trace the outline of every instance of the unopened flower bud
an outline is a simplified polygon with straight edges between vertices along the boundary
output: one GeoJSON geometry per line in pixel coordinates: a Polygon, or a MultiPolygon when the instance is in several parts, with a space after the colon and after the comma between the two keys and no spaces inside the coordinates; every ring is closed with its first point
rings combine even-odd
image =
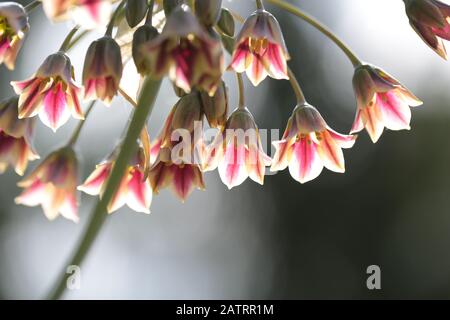
{"type": "Polygon", "coordinates": [[[126,4],[125,12],[126,18],[128,25],[132,28],[136,27],[144,18],[145,17],[148,10],[148,7],[147,0],[128,0],[126,4]]]}
{"type": "Polygon", "coordinates": [[[210,126],[214,128],[223,128],[225,125],[227,120],[228,106],[228,91],[226,86],[224,82],[218,87],[216,93],[212,97],[205,92],[201,92],[201,95],[203,110],[210,126]]]}
{"type": "Polygon", "coordinates": [[[85,99],[90,100],[99,99],[110,105],[113,98],[117,93],[123,70],[122,60],[120,48],[116,41],[110,37],[106,36],[93,42],[88,49],[84,63],[83,76],[83,84],[85,88],[85,99]]]}
{"type": "Polygon", "coordinates": [[[219,20],[221,11],[222,4],[222,0],[195,0],[195,9],[196,15],[200,21],[202,23],[206,26],[212,26],[216,24],[219,20]]]}
{"type": "Polygon", "coordinates": [[[224,8],[222,8],[219,21],[218,21],[217,25],[223,33],[230,37],[233,37],[235,32],[235,22],[233,17],[231,13],[228,9],[224,8]]]}
{"type": "Polygon", "coordinates": [[[157,37],[159,33],[158,33],[157,29],[151,26],[147,25],[143,25],[136,30],[133,36],[132,49],[132,54],[134,62],[138,72],[141,74],[148,74],[151,69],[151,65],[148,60],[145,56],[141,49],[142,44],[146,43],[148,41],[152,40],[157,37]]]}

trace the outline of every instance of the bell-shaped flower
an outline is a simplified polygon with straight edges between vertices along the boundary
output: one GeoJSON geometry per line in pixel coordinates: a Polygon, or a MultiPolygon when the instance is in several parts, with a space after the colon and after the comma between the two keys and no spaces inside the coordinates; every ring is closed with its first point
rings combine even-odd
{"type": "Polygon", "coordinates": [[[265,10],[259,9],[252,14],[245,22],[240,32],[237,37],[230,67],[240,73],[246,72],[248,77],[255,87],[268,76],[276,79],[288,79],[287,62],[290,58],[279,23],[273,15],[265,10]]]}
{"type": "Polygon", "coordinates": [[[72,19],[77,24],[86,29],[91,29],[104,27],[108,24],[111,14],[111,10],[112,6],[111,1],[105,0],[42,0],[44,11],[46,13],[47,17],[56,22],[72,19]]]}
{"type": "Polygon", "coordinates": [[[23,175],[27,167],[29,161],[38,159],[39,157],[33,146],[32,139],[34,132],[35,119],[18,119],[18,113],[17,109],[18,101],[18,97],[14,97],[4,102],[0,103],[0,173],[2,173],[11,165],[19,175],[23,175]]]}
{"type": "Polygon", "coordinates": [[[206,156],[202,156],[203,162],[203,171],[211,171],[218,167],[219,174],[224,184],[230,189],[243,183],[249,177],[254,181],[262,185],[264,180],[266,166],[269,166],[271,162],[270,158],[263,149],[259,133],[258,128],[252,115],[247,108],[238,108],[230,116],[227,122],[224,130],[220,132],[212,143],[207,147],[206,156]]]}
{"type": "MultiPolygon", "coordinates": [[[[149,214],[152,197],[152,192],[149,181],[144,176],[144,159],[143,150],[140,148],[129,164],[117,190],[107,208],[108,212],[111,213],[126,205],[130,208],[135,211],[149,214]]],[[[110,158],[96,167],[96,168],[86,180],[78,189],[90,195],[97,195],[102,196],[107,179],[109,176],[114,163],[114,156],[110,158]]]]}
{"type": "Polygon", "coordinates": [[[4,2],[0,4],[0,64],[5,63],[6,67],[11,70],[14,68],[17,55],[22,46],[24,38],[29,28],[28,17],[22,5],[14,2],[4,2]]]}
{"type": "Polygon", "coordinates": [[[395,79],[383,71],[376,67],[369,65],[363,65],[356,68],[353,80],[353,85],[357,101],[357,112],[351,133],[356,133],[366,129],[374,143],[378,141],[382,134],[385,127],[391,130],[410,130],[411,113],[410,106],[414,107],[422,105],[421,101],[395,79]]]}
{"type": "Polygon", "coordinates": [[[27,177],[18,183],[19,187],[24,188],[23,192],[15,199],[16,203],[28,206],[34,206],[41,205],[47,218],[52,221],[60,214],[64,217],[75,222],[79,220],[77,213],[77,192],[76,188],[77,184],[78,166],[75,152],[69,146],[56,151],[51,154],[27,177]]]}
{"type": "Polygon", "coordinates": [[[123,68],[120,48],[116,41],[110,37],[106,36],[95,41],[89,46],[84,63],[83,76],[83,85],[85,89],[85,100],[91,100],[100,99],[109,105],[114,97],[118,92],[120,81],[122,77],[123,68]]]}
{"type": "Polygon", "coordinates": [[[342,148],[352,148],[357,136],[340,134],[330,128],[317,110],[311,105],[306,104],[297,106],[288,122],[287,127],[281,140],[273,143],[276,148],[276,152],[273,158],[271,170],[272,172],[283,170],[288,167],[291,175],[294,179],[301,183],[306,183],[318,177],[322,171],[324,167],[334,172],[345,173],[345,163],[342,148]]]}
{"type": "Polygon", "coordinates": [[[210,126],[210,127],[215,128],[224,129],[227,120],[228,110],[228,88],[223,80],[221,84],[218,88],[213,96],[208,95],[205,91],[200,93],[201,97],[203,110],[210,126]]]}
{"type": "Polygon", "coordinates": [[[78,119],[84,119],[79,100],[80,87],[75,84],[73,76],[73,69],[69,57],[61,52],[48,56],[35,75],[25,81],[10,82],[15,91],[19,96],[19,119],[37,116],[38,115],[43,123],[55,131],[61,126],[67,122],[71,114],[78,119]]]}
{"type": "Polygon", "coordinates": [[[156,78],[162,77],[168,73],[170,79],[180,88],[189,93],[192,88],[196,88],[201,89],[213,95],[220,83],[223,70],[223,53],[220,40],[212,37],[205,31],[188,7],[184,6],[179,6],[168,16],[166,24],[161,34],[155,38],[142,45],[141,49],[148,60],[150,75],[156,78]]]}
{"type": "Polygon", "coordinates": [[[406,8],[406,10],[411,26],[427,45],[443,58],[447,60],[447,54],[443,39],[444,40],[450,40],[450,6],[438,0],[404,0],[406,8]]]}
{"type": "Polygon", "coordinates": [[[198,148],[202,148],[202,130],[203,124],[202,120],[204,116],[202,108],[201,99],[197,91],[193,93],[183,96],[171,111],[157,140],[152,146],[151,155],[153,165],[149,173],[149,179],[153,190],[156,194],[162,189],[169,187],[184,202],[194,189],[204,190],[205,186],[199,164],[198,148]]]}

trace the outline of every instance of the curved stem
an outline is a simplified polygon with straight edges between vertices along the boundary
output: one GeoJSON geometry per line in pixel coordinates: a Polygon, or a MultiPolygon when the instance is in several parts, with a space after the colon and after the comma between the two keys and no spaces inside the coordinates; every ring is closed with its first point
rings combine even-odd
{"type": "Polygon", "coordinates": [[[237,81],[238,85],[239,97],[238,108],[241,109],[245,108],[245,100],[244,85],[243,78],[241,73],[236,72],[237,81]]]}
{"type": "Polygon", "coordinates": [[[256,5],[257,9],[259,9],[264,10],[264,6],[262,0],[256,0],[256,5]]]}
{"type": "Polygon", "coordinates": [[[297,101],[298,104],[301,105],[306,103],[306,100],[303,92],[295,75],[290,67],[288,67],[288,72],[289,80],[290,82],[296,97],[297,101]]]}
{"type": "Polygon", "coordinates": [[[25,10],[27,14],[29,14],[35,9],[41,5],[41,1],[39,0],[35,0],[31,2],[24,7],[25,10]]]}
{"type": "Polygon", "coordinates": [[[97,101],[92,101],[94,102],[91,102],[86,111],[84,117],[86,118],[84,119],[79,121],[78,125],[77,126],[72,134],[71,138],[69,139],[68,146],[72,146],[76,143],[78,139],[82,129],[89,115],[93,109],[97,101]]]}
{"type": "Polygon", "coordinates": [[[316,19],[292,5],[282,0],[266,0],[273,4],[285,10],[307,22],[321,32],[336,44],[346,55],[352,63],[354,67],[356,67],[362,64],[361,60],[357,57],[355,53],[341,40],[330,30],[316,19]]]}
{"type": "Polygon", "coordinates": [[[71,42],[73,37],[79,29],[79,26],[75,26],[69,33],[64,40],[59,50],[60,51],[65,52],[69,49],[70,45],[71,42]]]}
{"type": "MultiPolygon", "coordinates": [[[[102,226],[105,222],[107,207],[118,187],[128,164],[133,154],[137,149],[137,140],[141,131],[145,124],[149,115],[154,107],[155,101],[161,85],[161,80],[153,80],[148,77],[145,79],[138,102],[138,106],[134,112],[125,137],[122,143],[117,157],[107,182],[102,196],[95,206],[91,215],[85,231],[82,236],[80,241],[73,254],[66,265],[75,265],[80,266],[94,242],[102,226]]],[[[65,273],[65,266],[61,273],[49,295],[49,299],[57,299],[61,297],[65,290],[66,286],[66,282],[69,275],[65,273]]]]}
{"type": "Polygon", "coordinates": [[[106,36],[112,37],[112,32],[117,18],[119,13],[126,3],[126,2],[127,1],[123,0],[117,7],[114,12],[107,27],[107,29],[105,33],[106,36]]]}
{"type": "Polygon", "coordinates": [[[150,0],[148,7],[147,15],[146,17],[145,24],[151,26],[152,26],[153,11],[154,9],[155,0],[150,0]]]}
{"type": "Polygon", "coordinates": [[[67,51],[69,51],[71,49],[81,40],[88,34],[92,31],[90,30],[84,30],[83,32],[78,35],[74,38],[73,39],[67,47],[67,51]]]}

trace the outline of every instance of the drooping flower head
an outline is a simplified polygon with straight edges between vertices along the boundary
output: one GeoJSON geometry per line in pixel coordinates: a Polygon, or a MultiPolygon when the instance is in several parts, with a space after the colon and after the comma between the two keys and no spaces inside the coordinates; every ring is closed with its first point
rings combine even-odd
{"type": "Polygon", "coordinates": [[[332,171],[340,173],[345,172],[345,163],[342,148],[352,148],[355,142],[357,136],[339,134],[329,127],[319,112],[312,106],[308,104],[300,105],[295,108],[291,117],[288,121],[287,127],[281,141],[274,142],[276,150],[272,164],[271,171],[278,171],[286,169],[289,166],[290,173],[294,179],[301,183],[306,183],[318,177],[322,171],[324,167],[332,171]]]}
{"type": "MultiPolygon", "coordinates": [[[[137,212],[150,213],[150,207],[152,199],[152,192],[149,181],[144,176],[144,157],[142,148],[139,148],[137,152],[130,162],[115,194],[108,206],[108,212],[111,213],[117,210],[126,204],[128,207],[137,212]]],[[[96,168],[86,180],[78,189],[90,195],[97,195],[101,196],[103,194],[106,181],[109,176],[115,161],[115,153],[106,160],[99,164],[96,168]]]]}
{"type": "Polygon", "coordinates": [[[25,35],[29,28],[28,17],[22,5],[14,2],[4,2],[0,4],[0,64],[5,63],[6,67],[11,70],[14,69],[16,58],[19,51],[22,46],[25,35]]]}
{"type": "Polygon", "coordinates": [[[89,46],[84,63],[83,76],[83,85],[85,89],[85,99],[90,100],[100,99],[109,105],[114,97],[117,93],[122,75],[123,69],[121,53],[119,45],[111,37],[105,36],[95,41],[89,46]]]}
{"type": "Polygon", "coordinates": [[[379,68],[369,65],[363,65],[356,68],[353,79],[353,84],[355,93],[357,100],[357,112],[351,133],[356,133],[366,129],[374,143],[378,141],[382,134],[385,127],[391,130],[410,130],[411,113],[410,106],[414,107],[422,105],[421,101],[395,79],[379,68]]]}
{"type": "Polygon", "coordinates": [[[223,56],[222,47],[220,41],[210,36],[203,28],[187,6],[179,6],[168,16],[166,24],[161,34],[152,40],[143,45],[142,49],[147,56],[151,71],[150,74],[157,78],[161,77],[168,73],[171,80],[179,87],[188,93],[194,88],[198,88],[204,90],[212,95],[220,83],[223,69],[223,56]]]}
{"type": "Polygon", "coordinates": [[[228,111],[228,88],[223,80],[221,84],[218,88],[213,96],[209,96],[206,92],[200,92],[201,97],[203,112],[204,112],[209,124],[213,128],[218,128],[222,130],[224,128],[227,121],[228,111]]]}
{"type": "Polygon", "coordinates": [[[18,183],[19,187],[24,188],[23,192],[15,199],[16,203],[28,206],[34,206],[41,205],[47,218],[52,221],[60,214],[64,217],[75,222],[79,219],[77,213],[77,193],[76,188],[77,184],[78,166],[75,152],[70,148],[67,147],[51,153],[28,177],[18,183]]]}
{"type": "Polygon", "coordinates": [[[0,103],[0,173],[3,173],[10,164],[14,168],[17,174],[23,175],[27,167],[28,162],[39,158],[39,157],[33,146],[32,139],[34,132],[35,119],[18,119],[18,97],[14,97],[6,101],[0,103]]]}
{"type": "Polygon", "coordinates": [[[268,75],[275,79],[289,79],[287,69],[287,62],[290,58],[279,23],[273,15],[265,10],[259,9],[252,14],[245,22],[235,42],[235,47],[230,67],[240,73],[246,72],[248,77],[255,87],[262,82],[268,75]]]}
{"type": "Polygon", "coordinates": [[[149,173],[149,179],[151,183],[153,191],[157,193],[162,189],[170,187],[175,194],[183,201],[192,193],[194,189],[204,190],[205,188],[202,174],[200,169],[197,152],[198,145],[201,141],[202,120],[204,116],[199,95],[196,91],[193,93],[183,96],[171,111],[164,125],[163,129],[152,147],[152,152],[153,165],[149,173]],[[198,136],[193,132],[200,131],[198,136]]]}
{"type": "Polygon", "coordinates": [[[450,40],[450,6],[438,0],[404,0],[408,17],[412,27],[427,45],[443,58],[447,60],[447,52],[443,40],[450,40]]]}
{"type": "Polygon", "coordinates": [[[38,115],[43,123],[55,131],[61,126],[67,122],[71,114],[78,119],[83,119],[83,114],[81,109],[79,100],[80,88],[75,84],[73,76],[73,69],[69,57],[62,52],[58,52],[47,57],[36,73],[29,79],[22,81],[10,82],[15,91],[19,96],[19,119],[37,116],[38,115]]]}
{"type": "Polygon", "coordinates": [[[55,22],[62,21],[69,19],[73,19],[75,23],[86,29],[100,28],[107,25],[109,21],[111,13],[111,1],[107,0],[42,0],[44,10],[47,16],[55,22]]]}
{"type": "Polygon", "coordinates": [[[219,174],[224,184],[230,189],[243,183],[249,177],[254,181],[262,185],[264,183],[265,169],[271,162],[270,158],[263,149],[259,133],[258,128],[252,115],[247,108],[239,108],[234,111],[228,119],[224,131],[220,132],[208,148],[207,153],[207,157],[203,157],[204,161],[203,166],[204,171],[211,171],[218,167],[219,174]]]}

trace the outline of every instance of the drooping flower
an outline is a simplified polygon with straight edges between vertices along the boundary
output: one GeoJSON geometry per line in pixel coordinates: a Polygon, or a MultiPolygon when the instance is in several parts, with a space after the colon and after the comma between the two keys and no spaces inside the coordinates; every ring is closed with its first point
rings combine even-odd
{"type": "Polygon", "coordinates": [[[5,2],[0,4],[0,64],[5,63],[6,67],[11,70],[14,69],[17,55],[22,46],[24,38],[29,28],[28,17],[22,5],[14,2],[5,2]]]}
{"type": "Polygon", "coordinates": [[[281,140],[274,142],[276,150],[272,164],[271,171],[278,171],[283,170],[289,166],[289,170],[292,177],[300,183],[306,183],[318,177],[322,171],[324,167],[332,171],[340,173],[345,172],[345,163],[342,148],[352,148],[355,142],[357,136],[340,134],[330,128],[317,110],[311,105],[306,104],[297,106],[288,122],[287,127],[281,140]]]}
{"type": "Polygon", "coordinates": [[[265,10],[259,9],[252,14],[245,22],[240,32],[237,37],[230,67],[240,73],[246,72],[248,77],[255,87],[259,84],[268,76],[277,79],[288,79],[287,62],[290,58],[279,23],[273,15],[265,10]]]}
{"type": "Polygon", "coordinates": [[[223,129],[226,123],[228,114],[228,88],[223,80],[221,84],[218,88],[213,96],[209,96],[206,92],[200,92],[203,110],[210,126],[210,127],[215,128],[223,129]]]}
{"type": "MultiPolygon", "coordinates": [[[[128,166],[125,173],[115,194],[108,206],[108,212],[111,213],[117,210],[126,204],[130,208],[135,211],[149,214],[152,197],[152,192],[149,181],[144,176],[143,150],[140,148],[128,166]]],[[[108,160],[98,165],[95,169],[82,185],[77,189],[91,195],[97,195],[102,196],[104,191],[105,183],[111,172],[115,159],[111,156],[108,160]]]]}
{"type": "Polygon", "coordinates": [[[66,147],[52,153],[27,177],[18,183],[19,187],[24,188],[23,192],[15,199],[16,203],[28,206],[34,206],[41,205],[47,218],[51,220],[55,219],[60,214],[64,217],[75,222],[79,220],[77,212],[77,193],[76,188],[77,184],[78,166],[75,152],[70,148],[66,147]]]}
{"type": "Polygon", "coordinates": [[[263,149],[259,133],[258,128],[252,115],[247,108],[234,110],[230,116],[225,126],[225,130],[219,133],[214,141],[208,147],[206,152],[207,156],[203,158],[203,171],[211,171],[218,167],[219,174],[224,184],[230,189],[243,183],[249,177],[254,181],[262,185],[264,183],[265,169],[271,162],[271,158],[267,155],[263,149]]]}
{"type": "Polygon", "coordinates": [[[427,45],[443,58],[447,60],[447,52],[443,40],[450,40],[450,6],[438,0],[404,0],[407,14],[412,27],[427,45]]]}
{"type": "Polygon", "coordinates": [[[33,146],[32,139],[34,131],[35,119],[18,119],[18,113],[17,109],[18,101],[18,97],[15,97],[1,103],[0,104],[0,173],[2,173],[11,165],[19,175],[23,175],[27,167],[29,161],[38,159],[39,157],[33,146]]]}
{"type": "Polygon", "coordinates": [[[198,88],[204,90],[212,95],[218,87],[222,75],[224,58],[220,41],[210,36],[199,23],[188,7],[184,6],[179,6],[168,16],[166,24],[161,34],[152,40],[143,45],[142,49],[148,60],[150,68],[150,74],[154,77],[159,78],[168,73],[170,79],[180,88],[189,93],[192,88],[198,88]]]}
{"type": "Polygon", "coordinates": [[[391,130],[410,130],[411,112],[410,107],[422,106],[422,102],[405,87],[395,79],[379,68],[369,65],[363,65],[356,68],[353,81],[354,90],[357,98],[358,109],[351,133],[356,133],[366,129],[374,143],[378,141],[382,134],[385,127],[391,130]]]}
{"type": "Polygon", "coordinates": [[[67,122],[71,114],[78,119],[83,119],[83,115],[78,97],[80,93],[80,88],[75,83],[73,77],[73,69],[69,57],[62,52],[58,52],[47,57],[36,73],[29,79],[22,81],[10,82],[15,91],[19,96],[19,119],[37,116],[38,114],[43,123],[55,131],[61,126],[67,122]]]}
{"type": "Polygon", "coordinates": [[[86,29],[100,28],[106,26],[109,21],[111,13],[111,1],[107,0],[42,0],[45,13],[51,19],[56,22],[69,19],[73,19],[75,23],[86,29]]]}
{"type": "Polygon", "coordinates": [[[117,93],[122,75],[123,69],[121,53],[119,45],[111,37],[105,36],[95,41],[89,46],[84,63],[83,76],[83,85],[85,89],[85,99],[90,100],[100,99],[109,105],[114,97],[117,93]]]}
{"type": "Polygon", "coordinates": [[[149,179],[153,190],[156,194],[162,189],[170,187],[175,194],[184,202],[195,188],[201,190],[205,189],[202,173],[201,173],[197,151],[201,142],[203,112],[200,99],[199,94],[195,92],[182,97],[172,110],[169,115],[160,134],[152,147],[151,154],[153,165],[149,173],[149,179]],[[200,131],[200,134],[195,134],[196,131],[200,131]]]}

